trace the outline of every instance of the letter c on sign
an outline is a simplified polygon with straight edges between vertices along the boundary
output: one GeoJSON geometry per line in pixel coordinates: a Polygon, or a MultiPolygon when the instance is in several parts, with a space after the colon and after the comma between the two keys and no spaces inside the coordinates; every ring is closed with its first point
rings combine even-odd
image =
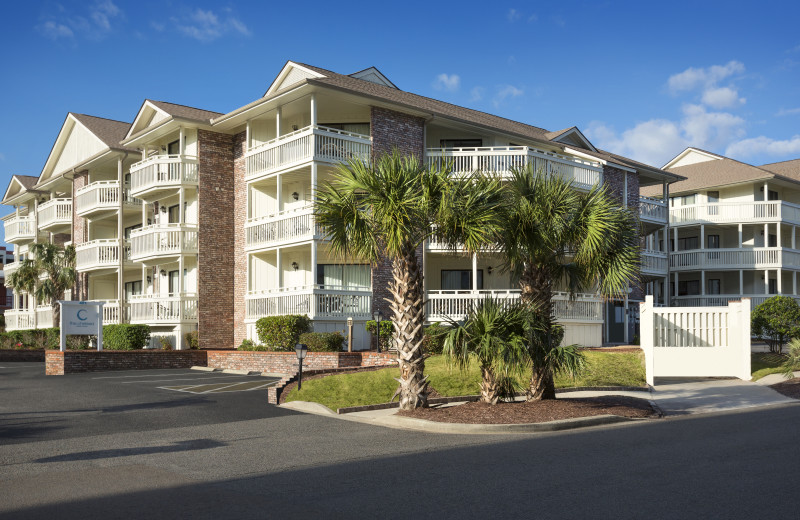
{"type": "Polygon", "coordinates": [[[86,311],[85,309],[82,309],[78,311],[77,316],[78,320],[82,321],[86,321],[88,319],[85,317],[86,311]]]}

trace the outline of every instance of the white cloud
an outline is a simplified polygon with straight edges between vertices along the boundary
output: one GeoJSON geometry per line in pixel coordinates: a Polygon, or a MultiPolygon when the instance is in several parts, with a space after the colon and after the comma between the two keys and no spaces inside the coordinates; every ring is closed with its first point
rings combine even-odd
{"type": "Polygon", "coordinates": [[[475,102],[480,101],[483,97],[485,93],[486,88],[479,86],[475,86],[477,87],[472,88],[470,92],[470,101],[475,102]]]}
{"type": "Polygon", "coordinates": [[[54,12],[50,12],[45,16],[46,20],[35,28],[46,37],[56,40],[60,38],[73,38],[76,34],[91,39],[100,39],[113,30],[112,21],[123,16],[122,11],[110,0],[103,0],[92,3],[85,12],[78,14],[69,12],[62,6],[58,5],[54,12]]]}
{"type": "Polygon", "coordinates": [[[5,161],[5,159],[6,159],[4,154],[2,153],[0,153],[0,161],[5,161]]]}
{"type": "Polygon", "coordinates": [[[492,101],[493,105],[496,107],[500,106],[506,99],[518,97],[524,94],[523,90],[512,85],[504,85],[499,87],[492,101]]]}
{"type": "Polygon", "coordinates": [[[69,38],[73,37],[74,33],[70,28],[63,24],[58,23],[51,20],[50,19],[37,27],[38,31],[45,36],[54,40],[62,37],[69,38]]]}
{"type": "Polygon", "coordinates": [[[120,15],[121,11],[111,0],[105,0],[94,5],[94,8],[90,14],[91,18],[100,29],[107,31],[111,30],[111,24],[110,19],[120,15]]]}
{"type": "Polygon", "coordinates": [[[796,115],[800,114],[800,108],[796,108],[788,109],[781,108],[777,113],[776,116],[780,116],[778,117],[785,116],[796,115]]]}
{"type": "Polygon", "coordinates": [[[210,42],[228,33],[238,33],[245,36],[249,36],[251,32],[243,22],[230,14],[225,20],[211,10],[205,10],[198,8],[190,13],[182,19],[172,18],[178,30],[187,36],[191,37],[203,42],[210,42]]]}
{"type": "Polygon", "coordinates": [[[716,65],[706,68],[689,68],[682,72],[671,76],[668,80],[668,86],[673,93],[690,90],[700,87],[709,88],[714,87],[718,82],[735,74],[742,74],[745,70],[744,65],[740,62],[733,60],[724,65],[716,65]]]}
{"type": "Polygon", "coordinates": [[[515,9],[511,8],[509,10],[507,14],[507,18],[510,22],[514,22],[520,19],[521,15],[521,13],[515,9]]]}
{"type": "Polygon", "coordinates": [[[538,17],[536,14],[532,14],[528,17],[527,21],[530,23],[538,21],[538,17]]]}
{"type": "Polygon", "coordinates": [[[746,98],[740,98],[736,89],[729,87],[722,87],[718,88],[710,88],[704,91],[702,97],[702,102],[705,104],[717,109],[730,108],[744,104],[746,102],[746,98]]]}
{"type": "Polygon", "coordinates": [[[762,155],[781,156],[796,155],[800,154],[800,135],[796,135],[791,138],[786,140],[776,140],[763,136],[752,138],[742,140],[731,144],[726,148],[725,155],[743,160],[755,156],[762,155]]]}
{"type": "Polygon", "coordinates": [[[453,92],[457,91],[460,87],[460,78],[457,74],[453,74],[449,75],[445,73],[442,73],[437,76],[435,81],[433,85],[435,89],[440,90],[444,90],[448,91],[453,92]]]}

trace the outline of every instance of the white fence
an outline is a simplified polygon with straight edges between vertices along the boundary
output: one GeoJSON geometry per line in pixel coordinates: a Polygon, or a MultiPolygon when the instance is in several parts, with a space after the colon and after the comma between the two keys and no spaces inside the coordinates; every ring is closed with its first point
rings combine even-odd
{"type": "Polygon", "coordinates": [[[750,302],[746,298],[739,302],[730,302],[727,307],[654,307],[653,296],[646,296],[646,301],[640,304],[641,345],[645,355],[647,384],[654,385],[654,377],[737,377],[744,380],[751,380],[750,313],[750,302]]]}

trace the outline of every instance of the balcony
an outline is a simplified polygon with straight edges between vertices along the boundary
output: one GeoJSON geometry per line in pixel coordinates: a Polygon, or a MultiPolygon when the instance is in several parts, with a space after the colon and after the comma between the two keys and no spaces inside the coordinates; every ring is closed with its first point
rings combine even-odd
{"type": "Polygon", "coordinates": [[[3,218],[4,223],[5,239],[6,243],[21,244],[33,241],[36,237],[36,222],[34,216],[18,216],[14,213],[3,218]]]}
{"type": "Polygon", "coordinates": [[[372,146],[370,136],[319,126],[309,126],[264,143],[247,151],[246,156],[246,181],[271,174],[279,170],[289,169],[311,161],[320,161],[334,164],[344,162],[352,158],[366,161],[370,159],[372,146]]]}
{"type": "MultiPolygon", "coordinates": [[[[743,298],[749,298],[751,303],[751,309],[762,303],[767,299],[776,295],[760,293],[762,294],[750,294],[736,295],[732,294],[724,295],[699,295],[677,296],[673,298],[675,306],[684,307],[726,306],[732,301],[739,301],[743,298]]],[[[792,295],[785,295],[793,298],[800,303],[800,297],[792,295]]]]}
{"type": "Polygon", "coordinates": [[[5,311],[6,332],[7,331],[31,329],[35,327],[35,312],[33,311],[24,309],[20,310],[15,310],[9,309],[5,311]]]}
{"type": "Polygon", "coordinates": [[[246,295],[246,319],[256,319],[267,316],[294,314],[307,314],[311,319],[332,318],[343,320],[350,316],[356,319],[369,319],[371,315],[371,307],[372,291],[364,288],[335,288],[316,285],[292,288],[288,288],[251,292],[246,295]]]}
{"type": "MultiPolygon", "coordinates": [[[[119,258],[120,248],[118,239],[99,239],[80,244],[76,246],[76,269],[80,272],[85,272],[105,270],[116,270],[119,266],[119,258]]],[[[123,250],[123,262],[130,263],[130,242],[126,241],[123,250]]]]}
{"type": "Polygon", "coordinates": [[[53,323],[53,308],[49,305],[41,305],[36,307],[36,327],[40,329],[47,328],[51,328],[57,325],[53,323]]]}
{"type": "Polygon", "coordinates": [[[646,277],[650,276],[655,277],[663,277],[667,275],[668,265],[668,260],[666,252],[643,250],[640,257],[641,261],[640,268],[642,275],[646,277]]]}
{"type": "Polygon", "coordinates": [[[184,224],[157,224],[134,230],[131,234],[131,251],[130,256],[131,260],[151,265],[175,260],[182,255],[197,254],[198,250],[198,233],[196,225],[184,224]]]}
{"type": "Polygon", "coordinates": [[[711,249],[680,251],[671,254],[670,265],[673,271],[742,269],[770,269],[787,268],[800,269],[800,251],[786,248],[770,247],[772,248],[753,248],[711,249]]]}
{"type": "MultiPolygon", "coordinates": [[[[503,302],[513,303],[519,300],[520,290],[509,289],[502,290],[454,291],[444,290],[427,292],[426,313],[426,320],[431,321],[462,320],[480,300],[490,297],[503,302]]],[[[571,301],[567,293],[557,292],[553,294],[553,314],[560,323],[603,323],[603,299],[593,294],[579,294],[571,301]]]]}
{"type": "Polygon", "coordinates": [[[9,279],[14,272],[19,269],[20,265],[21,265],[21,261],[17,261],[13,262],[9,262],[3,266],[3,275],[6,287],[9,287],[9,279]]]}
{"type": "Polygon", "coordinates": [[[454,173],[467,173],[480,170],[507,176],[512,168],[524,168],[530,163],[535,170],[562,177],[573,182],[576,187],[587,189],[602,181],[602,168],[598,163],[523,146],[455,148],[428,148],[426,154],[427,164],[432,167],[440,167],[449,166],[454,173]]]}
{"type": "Polygon", "coordinates": [[[110,300],[91,300],[98,302],[103,302],[103,324],[106,325],[124,323],[130,321],[130,304],[126,303],[122,307],[120,304],[120,300],[116,299],[110,300]]]}
{"type": "Polygon", "coordinates": [[[660,226],[666,225],[668,216],[668,212],[667,205],[661,199],[657,199],[645,197],[639,197],[639,216],[642,223],[653,224],[660,226]]]}
{"type": "Polygon", "coordinates": [[[113,214],[119,209],[120,197],[122,198],[123,210],[127,208],[134,209],[141,206],[142,200],[130,197],[130,187],[126,186],[121,190],[117,181],[100,181],[92,183],[77,190],[75,198],[76,210],[76,215],[86,218],[98,217],[113,214]]]}
{"type": "Polygon", "coordinates": [[[246,250],[250,251],[318,238],[319,239],[322,235],[318,227],[314,225],[313,206],[308,206],[298,209],[288,210],[272,215],[249,219],[245,227],[246,233],[246,250]]]}
{"type": "Polygon", "coordinates": [[[38,210],[39,230],[56,233],[70,231],[72,223],[72,200],[69,198],[58,198],[49,200],[39,205],[38,210]]]}
{"type": "Polygon", "coordinates": [[[198,162],[196,157],[183,155],[156,155],[134,164],[130,167],[131,179],[130,195],[148,202],[162,198],[166,193],[174,191],[183,186],[198,186],[198,162]]]}
{"type": "Polygon", "coordinates": [[[708,204],[698,204],[674,208],[670,209],[670,223],[675,226],[697,225],[711,223],[717,223],[726,224],[784,222],[800,225],[800,205],[793,204],[781,201],[746,201],[744,202],[724,202],[708,204]]]}
{"type": "Polygon", "coordinates": [[[176,324],[197,321],[197,295],[193,293],[183,293],[168,296],[136,295],[131,298],[130,305],[130,323],[155,325],[162,324],[176,324]]]}

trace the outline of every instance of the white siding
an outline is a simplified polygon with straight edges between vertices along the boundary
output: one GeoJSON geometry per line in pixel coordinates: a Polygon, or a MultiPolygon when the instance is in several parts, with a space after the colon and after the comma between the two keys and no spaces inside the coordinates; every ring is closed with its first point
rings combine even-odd
{"type": "Polygon", "coordinates": [[[79,124],[75,124],[72,128],[63,147],[59,153],[59,155],[51,174],[56,174],[66,170],[103,150],[105,146],[99,139],[79,124]]]}

